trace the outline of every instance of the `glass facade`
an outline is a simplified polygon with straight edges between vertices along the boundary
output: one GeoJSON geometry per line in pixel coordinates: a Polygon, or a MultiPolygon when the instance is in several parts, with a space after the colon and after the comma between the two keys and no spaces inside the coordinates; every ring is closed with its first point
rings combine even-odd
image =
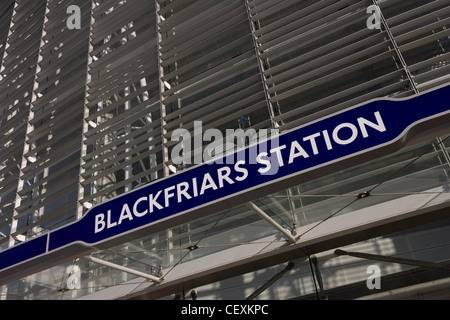
{"type": "MultiPolygon", "coordinates": [[[[194,166],[194,160],[180,164],[172,161],[173,133],[180,127],[194,133],[194,121],[202,121],[203,130],[217,128],[225,135],[227,129],[275,129],[284,132],[344,109],[381,97],[404,98],[450,82],[450,5],[446,1],[356,0],[221,0],[4,0],[0,5],[0,251],[82,218],[92,206],[154,181],[194,166]],[[367,8],[378,5],[380,28],[369,27],[372,16],[367,8]],[[79,18],[81,28],[70,29],[71,18],[79,18]],[[67,11],[69,5],[79,8],[79,14],[67,11]]],[[[321,221],[385,203],[399,203],[409,196],[432,194],[439,188],[448,193],[450,166],[450,130],[414,142],[396,153],[326,175],[254,200],[254,204],[287,230],[311,226],[321,221]],[[371,197],[354,202],[356,195],[371,189],[371,197]]],[[[198,298],[211,299],[246,298],[285,266],[277,262],[240,273],[235,271],[210,277],[194,288],[161,293],[155,288],[144,287],[142,278],[132,273],[85,259],[76,259],[2,286],[0,299],[161,298],[187,297],[190,289],[196,289],[198,298]],[[72,288],[67,284],[76,269],[79,286],[72,288]]],[[[151,275],[168,274],[224,252],[240,252],[242,246],[264,242],[280,232],[244,204],[224,211],[212,212],[208,216],[92,254],[94,258],[151,275]]],[[[398,290],[399,298],[418,298],[417,294],[408,296],[400,290],[421,283],[420,295],[426,299],[425,284],[431,281],[446,280],[448,271],[388,262],[376,262],[348,256],[332,257],[324,252],[318,256],[317,271],[313,273],[309,263],[300,263],[257,297],[263,299],[351,299],[369,296],[376,299],[375,292],[366,288],[367,266],[377,264],[382,268],[384,289],[398,290]]],[[[450,221],[445,219],[437,223],[432,218],[418,226],[404,226],[393,234],[388,226],[384,234],[349,243],[345,250],[444,263],[450,259],[450,221]]],[[[449,284],[441,290],[439,298],[450,298],[449,284]]],[[[209,142],[193,151],[192,160],[209,142]]]]}

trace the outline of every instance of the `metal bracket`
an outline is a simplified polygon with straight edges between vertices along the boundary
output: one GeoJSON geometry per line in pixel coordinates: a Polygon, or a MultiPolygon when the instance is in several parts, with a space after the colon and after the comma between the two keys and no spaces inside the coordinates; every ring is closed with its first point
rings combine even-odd
{"type": "Polygon", "coordinates": [[[260,216],[260,217],[268,222],[284,235],[290,241],[294,243],[296,242],[296,238],[289,232],[274,220],[262,210],[252,202],[247,202],[246,205],[252,210],[260,216]]]}
{"type": "Polygon", "coordinates": [[[80,259],[82,259],[88,261],[104,266],[131,274],[147,279],[159,284],[163,279],[157,277],[146,273],[142,272],[129,268],[116,264],[100,259],[93,257],[89,256],[85,256],[80,259]]]}
{"type": "Polygon", "coordinates": [[[428,268],[435,268],[439,269],[450,270],[450,265],[444,265],[437,263],[417,260],[386,256],[356,252],[348,252],[340,249],[334,251],[335,255],[339,256],[346,255],[364,259],[382,261],[410,265],[428,268]]]}

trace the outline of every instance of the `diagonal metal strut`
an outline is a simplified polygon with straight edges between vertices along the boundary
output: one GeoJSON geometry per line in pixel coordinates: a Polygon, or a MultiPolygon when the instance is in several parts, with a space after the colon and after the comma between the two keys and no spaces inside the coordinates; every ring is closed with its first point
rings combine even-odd
{"type": "Polygon", "coordinates": [[[335,255],[339,256],[346,255],[360,258],[365,259],[382,261],[410,265],[431,268],[439,269],[450,270],[450,266],[437,263],[423,261],[403,258],[386,256],[356,252],[350,252],[339,249],[334,251],[335,255]]]}

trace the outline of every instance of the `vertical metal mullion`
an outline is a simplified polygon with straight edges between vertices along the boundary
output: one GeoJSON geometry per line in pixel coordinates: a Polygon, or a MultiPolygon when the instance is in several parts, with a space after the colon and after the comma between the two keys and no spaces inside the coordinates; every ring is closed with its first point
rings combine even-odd
{"type": "MultiPolygon", "coordinates": [[[[12,33],[11,30],[14,25],[14,17],[16,13],[16,9],[18,5],[18,1],[16,0],[15,0],[14,5],[14,7],[11,14],[8,32],[5,43],[2,59],[0,62],[0,73],[6,68],[5,65],[5,60],[8,54],[7,55],[7,50],[9,46],[8,40],[10,39],[12,33]]],[[[0,300],[5,300],[7,299],[8,287],[9,286],[5,285],[0,287],[0,300]]],[[[12,239],[11,235],[12,225],[10,230],[9,235],[4,235],[9,237],[8,242],[8,246],[11,246],[12,239]]],[[[15,198],[17,201],[18,194],[17,189],[16,192],[15,198]]],[[[19,168],[19,175],[20,177],[20,172],[21,168],[19,168]]],[[[14,215],[15,209],[14,211],[13,209],[13,217],[14,215]]],[[[0,79],[1,81],[3,78],[0,79]]],[[[1,201],[1,196],[0,199],[1,201]]]]}
{"type": "Polygon", "coordinates": [[[383,14],[381,8],[377,5],[377,1],[376,0],[372,0],[373,3],[376,7],[382,23],[388,36],[390,41],[393,46],[397,56],[403,68],[410,83],[411,87],[417,95],[419,93],[419,89],[415,83],[407,64],[397,43],[383,14]]]}
{"type": "Polygon", "coordinates": [[[161,146],[162,150],[163,177],[169,176],[169,168],[167,164],[169,160],[168,149],[166,146],[167,140],[165,136],[167,132],[166,127],[166,123],[164,119],[166,115],[166,108],[163,95],[164,89],[164,84],[162,79],[164,74],[162,63],[161,54],[162,56],[161,48],[162,36],[159,29],[159,25],[162,20],[159,14],[160,6],[157,0],[155,0],[156,29],[157,51],[158,64],[159,86],[160,106],[161,126],[161,130],[162,142],[161,146]]]}
{"type": "Polygon", "coordinates": [[[267,80],[264,74],[264,63],[259,51],[257,41],[255,25],[252,19],[248,0],[245,0],[245,5],[252,37],[253,44],[260,74],[263,88],[265,96],[272,128],[272,129],[276,129],[280,127],[275,120],[275,113],[273,105],[270,100],[270,96],[268,90],[267,80]]]}
{"type": "Polygon", "coordinates": [[[91,53],[93,50],[93,25],[95,21],[94,15],[95,1],[93,0],[91,2],[90,20],[88,47],[88,59],[86,69],[86,77],[85,90],[84,107],[83,118],[81,143],[80,166],[79,173],[78,190],[77,213],[76,218],[77,220],[82,218],[84,209],[83,210],[84,187],[82,183],[84,179],[82,175],[85,172],[84,165],[86,163],[83,159],[87,154],[86,133],[88,132],[89,126],[87,119],[89,115],[88,99],[89,93],[89,85],[92,79],[91,74],[91,69],[90,67],[93,60],[91,53]]]}
{"type": "MultiPolygon", "coordinates": [[[[161,53],[161,46],[162,36],[159,29],[159,25],[162,20],[158,12],[159,12],[161,7],[157,0],[155,0],[155,11],[156,19],[155,23],[156,33],[156,39],[157,43],[156,47],[157,51],[158,66],[159,86],[160,108],[161,126],[161,130],[162,144],[161,142],[162,154],[163,177],[167,177],[170,173],[169,168],[167,163],[169,159],[168,148],[166,147],[167,139],[165,135],[167,132],[166,127],[166,123],[164,119],[166,115],[166,107],[164,103],[164,99],[163,94],[165,86],[163,82],[163,78],[164,72],[162,65],[161,53]]],[[[172,237],[173,235],[172,230],[170,228],[166,230],[168,265],[172,266],[174,262],[173,246],[172,237]]]]}
{"type": "MultiPolygon", "coordinates": [[[[21,204],[21,197],[18,193],[23,190],[24,182],[22,178],[25,169],[28,161],[24,155],[30,151],[30,144],[27,140],[28,135],[32,132],[33,128],[31,123],[34,118],[33,106],[37,99],[37,95],[34,91],[38,89],[39,84],[37,79],[37,75],[41,69],[39,64],[43,59],[42,52],[42,48],[45,44],[44,37],[46,34],[45,25],[48,20],[47,16],[49,12],[49,2],[50,0],[46,0],[46,7],[44,17],[42,24],[42,29],[41,33],[40,46],[38,52],[37,60],[32,91],[31,100],[29,107],[29,115],[27,121],[27,125],[23,151],[22,155],[21,166],[19,172],[19,176],[18,185],[16,193],[16,197],[15,206],[12,219],[10,235],[17,231],[18,220],[16,218],[19,213],[17,209],[21,204]]],[[[16,240],[11,236],[9,246],[14,246],[16,240]]]]}

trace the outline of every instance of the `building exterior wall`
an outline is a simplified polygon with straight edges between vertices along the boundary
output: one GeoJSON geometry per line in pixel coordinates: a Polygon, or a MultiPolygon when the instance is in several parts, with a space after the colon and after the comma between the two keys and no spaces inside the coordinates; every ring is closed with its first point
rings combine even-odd
{"type": "MultiPolygon", "coordinates": [[[[0,251],[81,218],[92,206],[195,165],[195,158],[210,141],[206,141],[183,163],[174,163],[172,134],[180,127],[194,133],[195,121],[201,121],[203,130],[214,128],[225,134],[227,129],[271,129],[283,132],[375,98],[404,98],[450,82],[450,6],[446,1],[290,0],[192,0],[95,0],[11,0],[0,3],[0,204],[0,251]],[[69,19],[79,16],[66,10],[72,5],[80,9],[80,28],[71,29],[69,19]],[[368,10],[376,4],[381,10],[381,17],[368,10]]],[[[427,137],[393,154],[312,180],[253,201],[286,229],[311,225],[337,213],[340,215],[447,185],[449,181],[449,130],[441,136],[427,137]],[[348,206],[352,197],[377,185],[377,195],[348,206]]],[[[97,258],[155,275],[160,268],[168,272],[188,262],[277,234],[277,230],[243,205],[125,243],[93,254],[97,258]],[[197,242],[200,249],[188,250],[197,242]]],[[[136,276],[83,260],[75,260],[2,286],[2,299],[68,299],[85,298],[134,280],[136,276]],[[68,270],[75,265],[80,268],[80,288],[67,290],[68,270]]],[[[385,255],[411,254],[419,259],[449,260],[448,222],[440,225],[425,225],[418,229],[354,244],[357,249],[385,255]],[[418,237],[429,240],[427,245],[419,244],[418,237]]],[[[281,267],[276,265],[197,288],[200,297],[211,299],[245,298],[281,267]]],[[[365,263],[343,258],[337,263],[324,261],[319,264],[329,296],[346,297],[338,288],[354,287],[352,299],[368,293],[358,291],[355,284],[367,278],[365,272],[351,270],[357,265],[365,263]]],[[[309,264],[295,269],[259,298],[283,299],[316,297],[309,264]]],[[[388,264],[383,269],[390,275],[410,271],[406,267],[388,264]]],[[[406,281],[397,288],[411,283],[406,281]]]]}

